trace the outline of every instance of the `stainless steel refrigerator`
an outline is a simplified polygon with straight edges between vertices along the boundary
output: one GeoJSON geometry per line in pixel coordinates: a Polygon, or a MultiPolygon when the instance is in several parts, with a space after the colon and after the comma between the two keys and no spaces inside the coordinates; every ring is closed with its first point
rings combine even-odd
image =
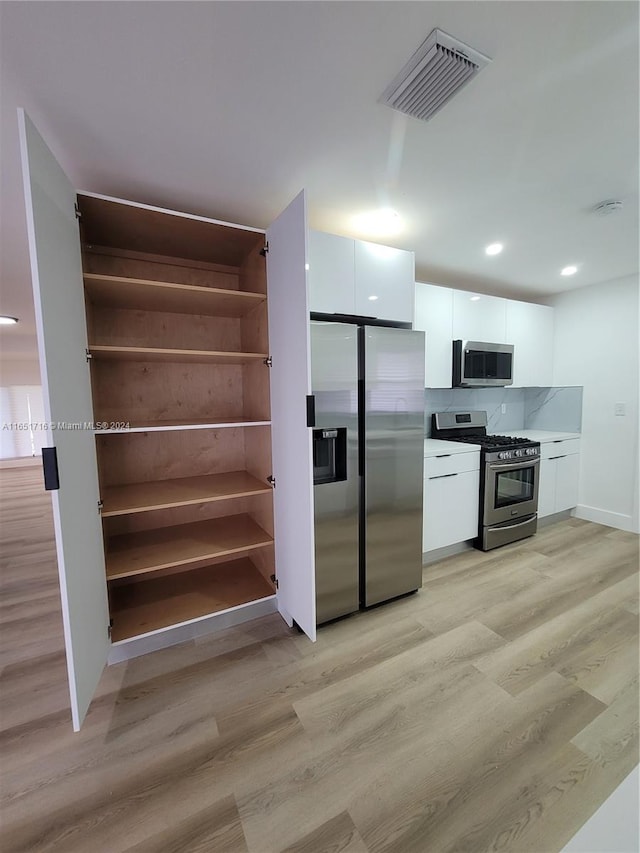
{"type": "Polygon", "coordinates": [[[313,435],[316,604],[318,624],[417,590],[422,584],[422,516],[424,416],[424,333],[400,328],[323,320],[311,320],[311,362],[313,401],[315,406],[313,435]]]}

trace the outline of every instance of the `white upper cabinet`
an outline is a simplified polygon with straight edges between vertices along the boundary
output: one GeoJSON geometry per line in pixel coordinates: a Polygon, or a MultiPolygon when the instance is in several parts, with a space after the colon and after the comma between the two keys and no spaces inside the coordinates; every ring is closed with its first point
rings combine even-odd
{"type": "Polygon", "coordinates": [[[533,386],[544,387],[553,385],[553,358],[554,312],[552,307],[511,300],[507,300],[506,311],[506,331],[507,343],[514,344],[514,386],[519,387],[533,386]]]}
{"type": "Polygon", "coordinates": [[[308,254],[309,310],[313,312],[348,314],[387,320],[413,323],[415,280],[414,254],[411,252],[317,231],[310,231],[308,254]]]}
{"type": "Polygon", "coordinates": [[[506,330],[506,299],[482,294],[455,290],[453,298],[453,339],[480,341],[507,344],[513,343],[508,338],[506,330]]]}
{"type": "Polygon", "coordinates": [[[453,298],[454,290],[429,284],[416,283],[415,292],[415,315],[414,328],[425,332],[425,388],[450,388],[452,382],[453,298]]]}
{"type": "Polygon", "coordinates": [[[357,315],[392,321],[413,322],[415,291],[415,274],[414,253],[361,241],[355,241],[355,298],[357,315]]]}
{"type": "Polygon", "coordinates": [[[355,279],[355,240],[322,232],[309,230],[308,259],[309,310],[315,312],[348,314],[352,315],[356,313],[355,279]]]}

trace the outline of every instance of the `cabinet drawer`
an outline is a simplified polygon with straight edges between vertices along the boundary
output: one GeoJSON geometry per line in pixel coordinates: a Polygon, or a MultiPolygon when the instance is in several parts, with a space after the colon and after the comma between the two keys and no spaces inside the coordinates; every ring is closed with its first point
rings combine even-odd
{"type": "Polygon", "coordinates": [[[572,454],[576,454],[580,452],[580,439],[564,439],[566,440],[555,441],[541,444],[541,459],[549,459],[560,456],[572,454]]]}
{"type": "Polygon", "coordinates": [[[425,479],[452,474],[479,470],[480,462],[480,451],[473,452],[455,453],[424,458],[424,477],[425,479]]]}

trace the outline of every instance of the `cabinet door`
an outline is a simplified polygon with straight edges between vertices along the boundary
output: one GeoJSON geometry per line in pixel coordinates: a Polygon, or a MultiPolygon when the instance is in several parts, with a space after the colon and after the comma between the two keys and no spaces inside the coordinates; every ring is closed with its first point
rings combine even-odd
{"type": "Polygon", "coordinates": [[[273,472],[275,477],[274,504],[275,558],[278,583],[278,608],[289,625],[293,619],[311,639],[315,640],[316,627],[311,430],[307,426],[306,398],[311,392],[309,315],[306,278],[307,248],[306,201],[303,191],[266,231],[269,248],[267,255],[269,343],[272,359],[271,377],[272,445],[273,472]]]}
{"type": "Polygon", "coordinates": [[[75,211],[76,194],[69,181],[26,114],[20,109],[19,121],[29,244],[41,373],[46,419],[55,426],[48,431],[48,443],[56,449],[60,488],[52,493],[52,500],[73,726],[78,730],[84,718],[106,662],[110,643],[108,635],[109,620],[101,522],[97,504],[99,497],[95,441],[91,426],[93,415],[89,368],[85,353],[87,342],[79,232],[75,211]],[[62,424],[78,425],[70,429],[62,429],[62,424]]]}
{"type": "Polygon", "coordinates": [[[506,342],[515,346],[514,355],[514,387],[546,387],[552,385],[553,360],[554,312],[552,307],[511,300],[506,301],[506,342]]]}
{"type": "Polygon", "coordinates": [[[354,239],[316,231],[309,231],[308,264],[309,310],[314,312],[351,314],[356,314],[355,295],[354,239]]]}
{"type": "Polygon", "coordinates": [[[541,459],[539,471],[538,510],[538,517],[542,517],[550,515],[556,512],[556,459],[541,459]]]}
{"type": "Polygon", "coordinates": [[[415,312],[414,329],[425,331],[425,386],[429,388],[452,388],[452,350],[453,290],[428,284],[415,283],[415,312]]]}
{"type": "Polygon", "coordinates": [[[424,497],[423,552],[456,544],[478,536],[479,486],[479,470],[460,473],[438,476],[424,480],[424,497]]]}
{"type": "Polygon", "coordinates": [[[512,343],[506,339],[506,300],[502,298],[455,290],[454,294],[453,311],[453,339],[480,341],[495,343],[512,343]]]}
{"type": "Polygon", "coordinates": [[[363,241],[355,241],[355,274],[356,314],[366,317],[374,317],[380,319],[413,323],[415,287],[414,254],[410,252],[363,241]]]}
{"type": "Polygon", "coordinates": [[[578,454],[573,454],[560,457],[555,460],[556,468],[556,482],[555,511],[558,512],[576,507],[578,503],[579,463],[580,458],[578,454]]]}

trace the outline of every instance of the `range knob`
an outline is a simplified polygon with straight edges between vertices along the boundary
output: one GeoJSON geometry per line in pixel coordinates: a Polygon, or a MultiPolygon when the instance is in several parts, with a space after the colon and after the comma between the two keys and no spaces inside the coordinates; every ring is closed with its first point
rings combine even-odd
{"type": "Polygon", "coordinates": [[[511,457],[511,452],[509,451],[503,451],[498,453],[498,458],[503,459],[510,459],[511,457]]]}

